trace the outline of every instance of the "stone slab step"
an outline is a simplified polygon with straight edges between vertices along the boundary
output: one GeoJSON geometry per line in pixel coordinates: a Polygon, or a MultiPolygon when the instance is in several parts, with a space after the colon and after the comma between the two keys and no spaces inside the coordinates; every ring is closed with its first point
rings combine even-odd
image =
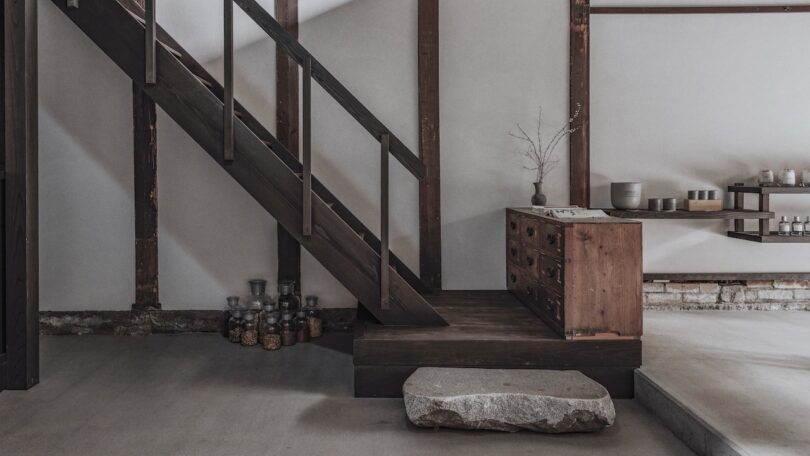
{"type": "Polygon", "coordinates": [[[523,430],[548,433],[588,432],[598,431],[613,424],[615,417],[614,405],[607,390],[602,386],[578,371],[527,370],[513,369],[426,368],[418,368],[403,385],[403,393],[407,415],[410,421],[419,427],[446,427],[460,429],[493,430],[513,432],[523,430]]]}

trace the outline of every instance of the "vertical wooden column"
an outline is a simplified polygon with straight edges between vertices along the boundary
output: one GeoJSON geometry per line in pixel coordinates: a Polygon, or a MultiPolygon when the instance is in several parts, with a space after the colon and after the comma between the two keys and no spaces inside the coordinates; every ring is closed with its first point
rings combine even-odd
{"type": "Polygon", "coordinates": [[[158,271],[158,204],[157,171],[156,111],[155,104],[142,90],[137,84],[133,83],[134,178],[135,226],[136,279],[136,298],[132,310],[160,309],[158,271]]]}
{"type": "Polygon", "coordinates": [[[589,128],[590,124],[589,69],[589,32],[590,0],[570,0],[570,33],[569,106],[570,114],[572,118],[576,110],[580,109],[578,128],[569,138],[570,167],[569,172],[569,198],[570,204],[586,207],[590,206],[590,183],[589,128]]]}
{"type": "Polygon", "coordinates": [[[4,159],[5,184],[4,201],[4,297],[6,332],[6,355],[5,372],[1,372],[9,389],[28,389],[39,382],[38,326],[39,320],[38,289],[38,219],[37,176],[38,154],[37,70],[37,0],[5,0],[4,5],[4,159]]]}
{"type": "MultiPolygon", "coordinates": [[[[299,159],[299,73],[298,64],[288,56],[281,46],[276,46],[276,64],[277,138],[287,149],[290,153],[299,159]]],[[[301,279],[300,246],[293,236],[279,225],[277,234],[278,280],[295,280],[299,287],[301,279]]],[[[294,38],[298,39],[298,0],[275,0],[275,18],[294,38]]]]}
{"type": "MultiPolygon", "coordinates": [[[[134,191],[135,218],[136,294],[132,309],[138,311],[162,308],[159,302],[158,258],[158,200],[157,177],[157,142],[156,109],[155,104],[137,84],[133,83],[133,127],[134,191]]],[[[146,6],[145,0],[135,0],[142,7],[146,6]]]]}
{"type": "Polygon", "coordinates": [[[439,91],[439,0],[418,0],[418,55],[419,155],[426,169],[426,176],[420,181],[419,190],[420,262],[420,278],[430,288],[440,290],[442,286],[440,160],[440,114],[439,91]]]}

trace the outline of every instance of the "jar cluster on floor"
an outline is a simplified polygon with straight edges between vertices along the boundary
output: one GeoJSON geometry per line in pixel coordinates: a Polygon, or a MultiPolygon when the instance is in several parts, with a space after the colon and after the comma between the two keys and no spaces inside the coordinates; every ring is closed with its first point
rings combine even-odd
{"type": "Polygon", "coordinates": [[[236,296],[226,298],[228,307],[223,324],[223,334],[230,342],[249,347],[259,345],[266,350],[273,351],[283,347],[307,342],[322,335],[323,325],[317,296],[307,296],[303,305],[299,294],[296,290],[294,281],[280,281],[278,289],[279,295],[276,301],[266,293],[267,281],[262,279],[249,280],[250,294],[243,300],[236,296]]]}

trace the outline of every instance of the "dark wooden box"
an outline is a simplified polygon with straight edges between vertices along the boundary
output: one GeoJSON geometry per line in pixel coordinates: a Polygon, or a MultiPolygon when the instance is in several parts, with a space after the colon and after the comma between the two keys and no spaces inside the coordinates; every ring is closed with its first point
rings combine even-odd
{"type": "Polygon", "coordinates": [[[642,334],[642,232],[640,222],[615,218],[573,219],[559,219],[545,216],[527,209],[509,208],[507,212],[507,288],[554,330],[566,339],[596,338],[601,339],[624,338],[639,338],[642,334]]]}

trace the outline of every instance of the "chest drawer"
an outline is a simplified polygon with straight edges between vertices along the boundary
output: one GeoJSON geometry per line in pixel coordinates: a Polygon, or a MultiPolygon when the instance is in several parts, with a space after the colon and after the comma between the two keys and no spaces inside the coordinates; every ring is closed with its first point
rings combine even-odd
{"type": "Polygon", "coordinates": [[[539,268],[540,280],[543,285],[550,288],[560,294],[564,293],[564,263],[561,259],[553,257],[542,252],[540,256],[539,268]]]}
{"type": "Polygon", "coordinates": [[[519,241],[516,239],[507,239],[507,261],[518,265],[522,264],[522,254],[519,241]]]}
{"type": "Polygon", "coordinates": [[[523,245],[530,248],[535,249],[539,247],[540,231],[542,223],[537,218],[531,217],[521,217],[520,222],[520,240],[523,245]]]}
{"type": "Polygon", "coordinates": [[[559,258],[563,258],[565,241],[564,234],[564,228],[560,226],[549,223],[542,223],[540,227],[540,233],[538,239],[538,248],[545,254],[559,258]]]}
{"type": "Polygon", "coordinates": [[[521,259],[523,268],[528,278],[538,283],[538,284],[542,282],[542,260],[540,252],[538,250],[527,247],[529,246],[524,246],[521,251],[521,259]]]}
{"type": "Polygon", "coordinates": [[[506,231],[507,239],[512,240],[520,240],[520,215],[514,212],[508,212],[507,214],[506,231]]]}
{"type": "Polygon", "coordinates": [[[523,271],[521,267],[517,264],[509,262],[507,265],[507,289],[512,291],[516,291],[520,289],[523,285],[524,280],[523,277],[523,271]]]}

